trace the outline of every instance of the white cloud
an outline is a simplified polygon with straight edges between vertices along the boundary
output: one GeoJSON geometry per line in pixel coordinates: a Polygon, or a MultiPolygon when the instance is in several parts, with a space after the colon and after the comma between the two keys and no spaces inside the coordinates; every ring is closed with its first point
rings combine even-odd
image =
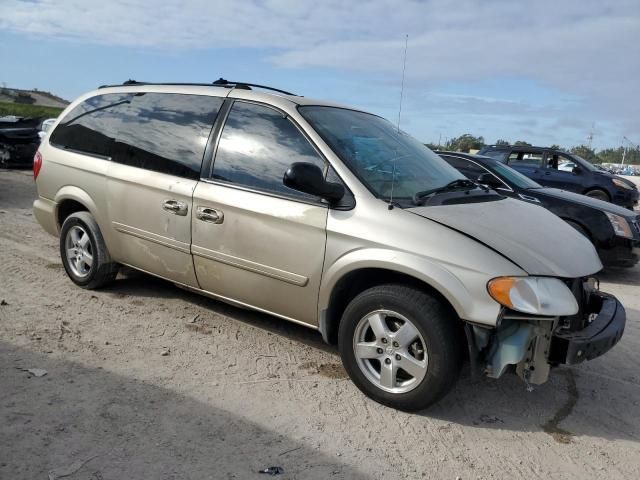
{"type": "Polygon", "coordinates": [[[510,0],[348,1],[247,0],[242,2],[215,2],[208,0],[186,0],[181,2],[132,0],[89,1],[83,0],[42,0],[34,2],[3,0],[0,6],[0,29],[42,36],[49,36],[102,44],[173,50],[200,48],[257,48],[270,50],[269,59],[276,66],[293,69],[316,67],[365,73],[380,82],[399,81],[405,32],[409,34],[407,84],[430,86],[449,81],[470,81],[502,77],[525,78],[580,99],[584,107],[606,120],[618,123],[623,133],[635,135],[640,132],[639,100],[640,54],[640,3],[636,0],[603,1],[585,0],[519,2],[510,0]]]}

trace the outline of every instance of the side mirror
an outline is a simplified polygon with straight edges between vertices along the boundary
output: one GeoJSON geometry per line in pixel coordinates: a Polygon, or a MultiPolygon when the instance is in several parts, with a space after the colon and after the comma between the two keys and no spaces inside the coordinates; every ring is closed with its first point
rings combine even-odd
{"type": "Polygon", "coordinates": [[[301,162],[296,162],[291,165],[284,175],[283,182],[285,186],[298,191],[320,197],[330,202],[336,202],[343,198],[345,191],[343,185],[336,183],[326,181],[322,171],[318,166],[311,163],[301,162]]]}
{"type": "Polygon", "coordinates": [[[477,183],[487,186],[491,188],[499,188],[504,186],[502,182],[496,177],[492,174],[487,172],[488,173],[482,173],[477,179],[477,183]]]}

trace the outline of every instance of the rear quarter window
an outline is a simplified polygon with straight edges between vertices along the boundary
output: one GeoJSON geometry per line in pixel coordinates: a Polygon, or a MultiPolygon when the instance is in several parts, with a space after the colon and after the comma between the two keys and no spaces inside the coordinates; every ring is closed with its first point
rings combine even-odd
{"type": "Polygon", "coordinates": [[[61,148],[107,157],[111,157],[113,144],[120,127],[126,107],[129,105],[132,94],[106,94],[89,98],[70,111],[58,125],[50,136],[50,143],[61,148]]]}
{"type": "Polygon", "coordinates": [[[149,93],[135,93],[99,95],[88,99],[73,109],[52,133],[50,142],[55,146],[80,152],[107,157],[116,162],[134,167],[187,178],[199,178],[202,161],[209,134],[223,101],[221,97],[181,94],[149,93]]]}

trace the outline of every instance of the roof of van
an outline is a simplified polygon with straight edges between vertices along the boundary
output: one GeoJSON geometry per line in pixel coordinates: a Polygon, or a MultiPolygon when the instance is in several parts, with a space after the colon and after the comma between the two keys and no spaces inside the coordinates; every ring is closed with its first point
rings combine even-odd
{"type": "Polygon", "coordinates": [[[269,90],[247,88],[245,84],[218,85],[212,84],[166,83],[148,83],[131,81],[127,84],[103,86],[87,95],[92,97],[96,94],[113,93],[136,92],[177,93],[209,95],[258,101],[278,106],[286,103],[300,105],[329,106],[360,111],[360,109],[338,103],[315,99],[292,94],[279,90],[272,91],[269,87],[257,87],[261,88],[269,88],[269,90]]]}

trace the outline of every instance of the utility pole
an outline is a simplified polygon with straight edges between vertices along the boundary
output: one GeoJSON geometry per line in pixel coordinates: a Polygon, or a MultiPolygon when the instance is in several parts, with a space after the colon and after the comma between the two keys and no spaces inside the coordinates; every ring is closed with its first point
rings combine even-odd
{"type": "Polygon", "coordinates": [[[593,138],[593,131],[595,127],[595,121],[594,123],[593,121],[591,130],[589,133],[587,137],[588,142],[588,146],[591,151],[592,142],[593,138]]]}
{"type": "Polygon", "coordinates": [[[623,136],[623,142],[626,142],[624,146],[622,162],[622,166],[624,166],[625,157],[627,152],[628,146],[634,147],[639,150],[640,146],[636,144],[635,144],[629,140],[626,136],[623,136]]]}

